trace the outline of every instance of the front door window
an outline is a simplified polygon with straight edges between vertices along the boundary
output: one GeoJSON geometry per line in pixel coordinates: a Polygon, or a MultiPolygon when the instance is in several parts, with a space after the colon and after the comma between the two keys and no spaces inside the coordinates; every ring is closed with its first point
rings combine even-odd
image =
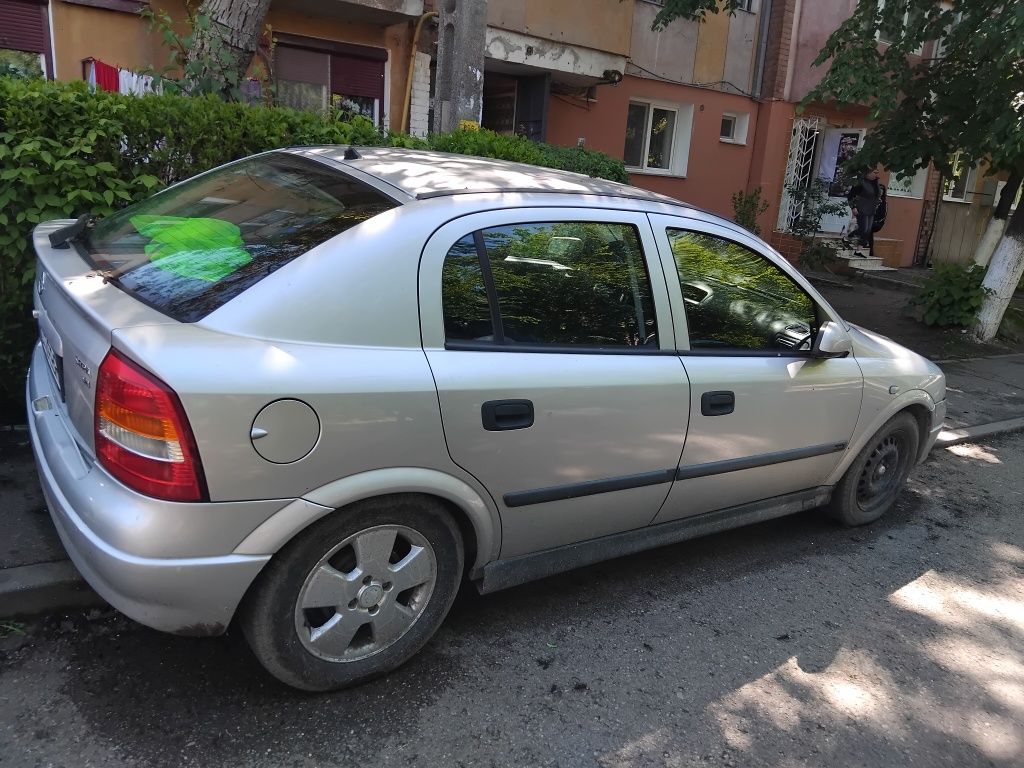
{"type": "Polygon", "coordinates": [[[669,228],[667,234],[675,261],[684,300],[691,350],[752,351],[774,352],[809,349],[817,325],[814,302],[787,274],[755,251],[727,239],[709,234],[669,228]]]}

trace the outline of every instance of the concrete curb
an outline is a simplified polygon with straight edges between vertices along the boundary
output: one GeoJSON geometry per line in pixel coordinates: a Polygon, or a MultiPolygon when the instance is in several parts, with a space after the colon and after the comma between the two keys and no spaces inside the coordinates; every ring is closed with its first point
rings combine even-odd
{"type": "Polygon", "coordinates": [[[37,614],[71,608],[101,606],[106,604],[96,593],[91,590],[69,560],[63,560],[0,570],[0,618],[37,614]]]}
{"type": "Polygon", "coordinates": [[[936,441],[936,447],[944,447],[961,443],[970,442],[995,435],[1024,429],[1024,417],[1010,419],[959,429],[943,430],[936,441]]]}

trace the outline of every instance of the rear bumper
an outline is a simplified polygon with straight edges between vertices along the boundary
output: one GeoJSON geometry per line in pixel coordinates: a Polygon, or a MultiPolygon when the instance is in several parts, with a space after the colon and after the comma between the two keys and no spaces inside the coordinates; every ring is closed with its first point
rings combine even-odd
{"type": "MultiPolygon", "coordinates": [[[[60,409],[53,406],[58,397],[48,369],[37,345],[27,380],[28,419],[41,485],[51,517],[68,554],[87,582],[110,604],[134,620],[159,630],[188,635],[216,635],[225,631],[243,595],[270,557],[262,555],[223,555],[181,558],[140,556],[121,550],[96,531],[100,527],[112,532],[153,519],[152,501],[122,486],[82,454],[60,409]]],[[[192,533],[183,533],[182,538],[193,539],[192,533]]],[[[239,540],[249,531],[243,530],[238,533],[239,540]]],[[[129,532],[138,539],[139,529],[129,532]]],[[[180,510],[187,520],[186,507],[180,510]]],[[[175,505],[168,503],[173,514],[175,505]]]]}

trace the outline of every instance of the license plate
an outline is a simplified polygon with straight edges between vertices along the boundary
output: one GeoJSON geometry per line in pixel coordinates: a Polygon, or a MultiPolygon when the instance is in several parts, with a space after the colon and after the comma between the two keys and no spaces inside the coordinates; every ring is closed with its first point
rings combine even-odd
{"type": "Polygon", "coordinates": [[[61,356],[56,354],[52,348],[45,333],[40,334],[41,345],[62,401],[64,400],[63,360],[61,356]]]}

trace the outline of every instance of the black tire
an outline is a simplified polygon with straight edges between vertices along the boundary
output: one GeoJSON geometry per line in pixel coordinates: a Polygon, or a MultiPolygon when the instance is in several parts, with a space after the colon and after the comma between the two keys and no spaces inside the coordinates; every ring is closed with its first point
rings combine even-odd
{"type": "Polygon", "coordinates": [[[892,507],[917,459],[920,436],[918,423],[910,413],[903,412],[894,416],[873,436],[859,453],[835,488],[827,510],[832,517],[846,526],[858,526],[868,524],[878,519],[892,507]]]}
{"type": "MultiPolygon", "coordinates": [[[[457,524],[440,501],[413,494],[401,494],[363,501],[343,508],[310,526],[279,551],[265,567],[247,595],[239,612],[239,624],[255,656],[272,675],[289,686],[308,691],[327,691],[353,686],[396,669],[421,649],[437,631],[451,607],[463,575],[463,545],[457,524]],[[320,657],[311,647],[322,614],[309,621],[310,611],[332,614],[322,626],[344,615],[358,622],[365,591],[374,590],[367,600],[377,597],[379,604],[368,607],[369,612],[391,610],[404,593],[387,594],[384,590],[391,588],[386,575],[371,583],[360,579],[362,572],[352,559],[358,555],[353,543],[332,554],[339,544],[391,529],[393,525],[398,532],[391,563],[402,564],[400,546],[404,537],[414,536],[433,557],[433,584],[407,629],[376,651],[377,629],[368,615],[358,631],[370,636],[369,644],[347,646],[348,652],[373,654],[349,659],[320,657]],[[300,594],[305,599],[315,575],[329,565],[347,578],[358,573],[355,579],[345,582],[345,590],[359,586],[359,599],[339,607],[307,609],[299,607],[300,594]],[[349,558],[354,569],[346,573],[347,564],[336,564],[338,558],[349,558]]],[[[409,606],[406,615],[415,613],[409,606]]]]}

